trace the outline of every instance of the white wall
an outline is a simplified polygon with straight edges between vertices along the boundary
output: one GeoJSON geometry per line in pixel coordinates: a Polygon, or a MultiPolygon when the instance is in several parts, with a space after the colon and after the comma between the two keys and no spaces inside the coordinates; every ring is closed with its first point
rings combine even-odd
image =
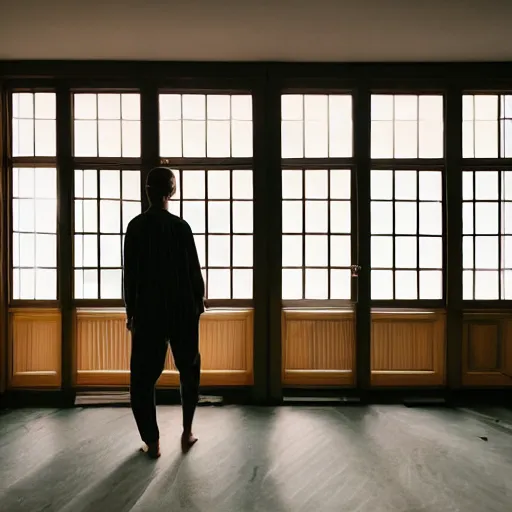
{"type": "Polygon", "coordinates": [[[512,60],[512,0],[186,0],[0,0],[0,59],[101,59],[259,61],[471,61],[512,60]]]}

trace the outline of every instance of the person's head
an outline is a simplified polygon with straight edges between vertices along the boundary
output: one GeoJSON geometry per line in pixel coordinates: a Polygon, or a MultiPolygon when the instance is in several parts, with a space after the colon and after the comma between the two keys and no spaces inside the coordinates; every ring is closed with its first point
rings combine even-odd
{"type": "Polygon", "coordinates": [[[156,167],[150,171],[147,178],[146,187],[147,194],[149,201],[152,206],[159,206],[166,207],[169,200],[173,197],[176,192],[176,179],[172,170],[165,167],[156,167]]]}

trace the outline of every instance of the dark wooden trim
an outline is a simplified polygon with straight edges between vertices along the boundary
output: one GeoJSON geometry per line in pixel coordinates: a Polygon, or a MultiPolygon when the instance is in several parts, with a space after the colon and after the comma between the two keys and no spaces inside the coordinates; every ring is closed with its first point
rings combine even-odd
{"type": "Polygon", "coordinates": [[[7,166],[7,125],[8,121],[7,108],[7,94],[0,81],[0,394],[4,392],[7,386],[7,374],[8,314],[8,278],[9,274],[8,263],[7,240],[8,234],[7,209],[8,207],[7,166]]]}
{"type": "Polygon", "coordinates": [[[352,263],[360,266],[359,274],[357,278],[356,326],[356,380],[357,386],[363,394],[370,388],[371,366],[371,308],[370,299],[371,295],[370,280],[371,263],[370,254],[371,247],[370,202],[370,174],[371,170],[370,149],[370,120],[371,96],[368,87],[361,87],[354,96],[353,110],[354,134],[354,152],[356,161],[357,217],[358,232],[357,230],[358,260],[352,263]]]}
{"type": "Polygon", "coordinates": [[[62,323],[61,339],[62,345],[61,362],[62,390],[65,395],[73,396],[73,376],[75,367],[73,342],[74,338],[73,327],[73,235],[72,231],[73,221],[74,173],[72,155],[73,144],[72,117],[72,103],[68,85],[63,83],[58,86],[56,103],[57,125],[57,144],[58,230],[58,251],[57,255],[58,267],[58,296],[61,307],[62,323]]]}
{"type": "Polygon", "coordinates": [[[269,341],[268,329],[269,321],[268,294],[269,275],[268,242],[267,231],[270,220],[267,204],[268,196],[269,174],[268,147],[273,142],[268,140],[268,116],[269,103],[268,91],[263,80],[253,94],[253,230],[253,287],[254,319],[254,341],[253,354],[254,384],[252,393],[253,399],[256,403],[265,403],[268,397],[269,365],[268,367],[269,341]]]}
{"type": "Polygon", "coordinates": [[[463,328],[462,275],[462,175],[461,170],[462,148],[462,91],[458,86],[454,86],[449,89],[445,99],[445,146],[446,168],[445,172],[446,234],[445,238],[446,242],[444,249],[446,266],[444,272],[445,296],[447,300],[446,338],[447,352],[447,384],[451,390],[461,388],[462,380],[462,346],[463,328]]]}
{"type": "Polygon", "coordinates": [[[267,211],[267,228],[268,288],[268,294],[267,298],[269,311],[268,335],[269,351],[268,365],[269,379],[269,402],[274,403],[280,403],[282,399],[282,340],[281,336],[282,326],[282,305],[281,301],[282,293],[282,191],[281,168],[281,86],[270,74],[267,81],[266,116],[267,116],[266,129],[267,186],[265,207],[267,211]]]}

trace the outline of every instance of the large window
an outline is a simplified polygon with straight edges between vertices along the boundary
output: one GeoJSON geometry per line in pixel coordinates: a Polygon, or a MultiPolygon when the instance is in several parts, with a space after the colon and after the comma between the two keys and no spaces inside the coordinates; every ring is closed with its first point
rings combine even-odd
{"type": "Polygon", "coordinates": [[[371,299],[376,300],[439,300],[443,298],[443,227],[442,208],[443,192],[441,159],[443,155],[443,96],[423,95],[377,95],[372,95],[371,108],[371,154],[374,168],[371,172],[371,299]],[[419,164],[418,159],[432,159],[432,165],[419,164]]]}
{"type": "Polygon", "coordinates": [[[75,161],[74,186],[74,299],[122,299],[122,270],[124,235],[131,219],[141,212],[141,174],[138,168],[141,149],[140,96],[134,93],[104,93],[100,94],[76,93],[74,97],[74,151],[75,161]]]}
{"type": "Polygon", "coordinates": [[[288,94],[282,96],[282,156],[283,160],[282,181],[282,300],[304,300],[341,299],[348,300],[352,298],[351,275],[352,253],[351,178],[350,159],[353,153],[352,132],[352,95],[304,95],[288,94]],[[337,163],[334,159],[347,159],[344,165],[337,163]],[[288,160],[294,158],[294,163],[290,164],[288,160]]]}
{"type": "Polygon", "coordinates": [[[462,173],[463,189],[463,300],[512,300],[512,171],[506,169],[507,159],[512,157],[512,95],[482,94],[480,95],[463,95],[463,156],[466,162],[462,173]],[[499,159],[492,165],[472,165],[472,158],[499,159]]]}
{"type": "Polygon", "coordinates": [[[11,240],[12,274],[12,300],[57,300],[57,203],[56,150],[56,102],[54,93],[14,93],[12,95],[12,157],[13,167],[11,171],[12,211],[12,236],[11,240]]]}
{"type": "Polygon", "coordinates": [[[160,94],[160,154],[166,165],[177,168],[177,193],[170,205],[170,211],[186,220],[193,232],[206,285],[208,299],[253,299],[253,214],[252,137],[252,99],[250,95],[184,94],[160,94]],[[187,165],[187,158],[201,159],[199,164],[195,162],[187,165]]]}

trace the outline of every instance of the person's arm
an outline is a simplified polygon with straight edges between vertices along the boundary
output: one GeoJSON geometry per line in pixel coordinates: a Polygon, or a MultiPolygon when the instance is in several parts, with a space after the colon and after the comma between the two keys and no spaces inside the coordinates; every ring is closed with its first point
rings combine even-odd
{"type": "Polygon", "coordinates": [[[127,326],[131,329],[133,319],[136,300],[137,278],[137,254],[136,235],[134,231],[134,227],[132,223],[130,223],[125,234],[124,249],[123,283],[123,293],[126,310],[127,320],[127,326]]]}
{"type": "Polygon", "coordinates": [[[185,245],[187,254],[189,273],[195,300],[197,305],[199,314],[203,313],[204,311],[205,286],[194,238],[190,226],[185,223],[185,245]]]}

